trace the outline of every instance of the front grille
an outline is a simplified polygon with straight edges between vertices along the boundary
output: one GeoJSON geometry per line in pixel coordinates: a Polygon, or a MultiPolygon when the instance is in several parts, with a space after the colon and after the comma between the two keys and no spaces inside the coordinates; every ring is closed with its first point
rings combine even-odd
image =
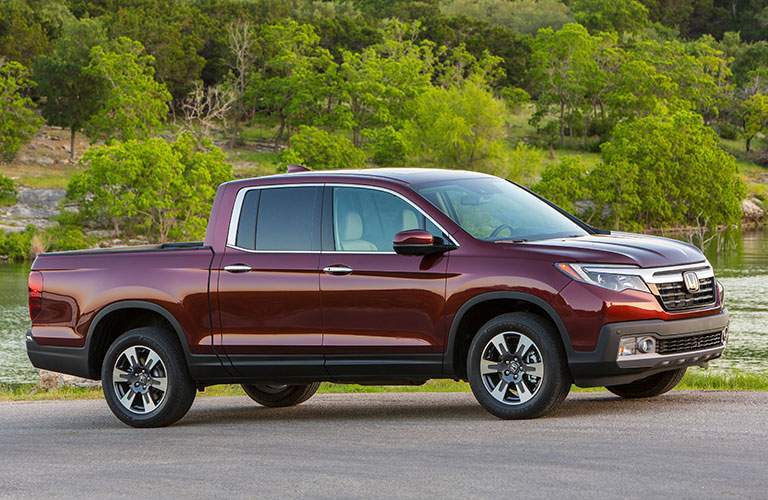
{"type": "Polygon", "coordinates": [[[669,354],[689,352],[709,349],[723,345],[723,332],[708,333],[683,337],[664,339],[657,340],[657,346],[656,350],[658,354],[669,354]]]}
{"type": "Polygon", "coordinates": [[[710,305],[715,303],[715,281],[714,277],[699,279],[700,287],[698,291],[690,294],[686,289],[683,281],[679,281],[668,283],[660,283],[656,285],[659,293],[659,299],[663,307],[667,310],[674,311],[692,309],[705,306],[710,305]]]}

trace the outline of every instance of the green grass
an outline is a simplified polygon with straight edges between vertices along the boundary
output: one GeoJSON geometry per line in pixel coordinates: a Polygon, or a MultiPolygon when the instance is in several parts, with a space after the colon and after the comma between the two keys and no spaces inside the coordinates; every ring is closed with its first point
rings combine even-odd
{"type": "MultiPolygon", "coordinates": [[[[689,370],[681,384],[675,389],[682,390],[757,391],[768,391],[768,372],[758,373],[734,371],[730,372],[695,370],[689,370]]],[[[69,387],[48,391],[42,390],[33,384],[0,384],[0,402],[15,401],[60,400],[99,399],[103,398],[101,388],[81,388],[69,387]]],[[[421,386],[371,386],[324,383],[320,389],[319,393],[405,393],[428,392],[469,392],[468,383],[449,380],[432,380],[421,386]]],[[[205,397],[244,396],[242,389],[236,385],[220,385],[206,388],[199,396],[205,397]]],[[[573,387],[573,392],[597,392],[606,390],[602,388],[581,388],[573,387]]]]}

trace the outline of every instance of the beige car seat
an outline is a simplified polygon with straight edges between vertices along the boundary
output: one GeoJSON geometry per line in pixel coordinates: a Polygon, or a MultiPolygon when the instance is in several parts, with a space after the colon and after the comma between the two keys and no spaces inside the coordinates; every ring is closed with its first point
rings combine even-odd
{"type": "Polygon", "coordinates": [[[344,217],[340,243],[341,250],[348,251],[376,251],[379,249],[372,243],[362,239],[363,233],[363,226],[362,219],[359,213],[352,211],[348,211],[344,217]]]}

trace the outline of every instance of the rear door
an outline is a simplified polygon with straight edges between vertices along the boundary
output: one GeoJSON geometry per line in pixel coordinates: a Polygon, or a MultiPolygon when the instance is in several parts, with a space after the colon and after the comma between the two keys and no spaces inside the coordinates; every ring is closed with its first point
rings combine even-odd
{"type": "Polygon", "coordinates": [[[219,269],[218,290],[221,332],[219,342],[240,375],[262,378],[277,375],[282,378],[293,376],[308,376],[323,373],[321,311],[319,271],[322,186],[313,185],[246,188],[238,193],[234,210],[239,219],[233,223],[227,247],[219,269]]]}
{"type": "Polygon", "coordinates": [[[348,377],[353,379],[394,377],[403,375],[428,376],[440,374],[445,335],[442,322],[447,262],[447,255],[419,256],[402,256],[393,252],[392,243],[395,233],[408,229],[426,229],[441,237],[449,237],[416,207],[398,194],[380,188],[330,185],[326,189],[324,216],[324,249],[320,264],[323,271],[320,277],[323,302],[324,348],[326,355],[326,367],[331,375],[338,378],[348,377]]]}

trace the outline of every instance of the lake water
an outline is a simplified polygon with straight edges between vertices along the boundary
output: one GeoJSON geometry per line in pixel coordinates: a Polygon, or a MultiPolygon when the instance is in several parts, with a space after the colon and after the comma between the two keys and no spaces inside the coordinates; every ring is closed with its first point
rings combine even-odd
{"type": "MultiPolygon", "coordinates": [[[[719,254],[713,249],[706,252],[726,290],[726,303],[732,315],[729,346],[722,358],[710,363],[711,367],[719,369],[736,369],[752,371],[768,371],[768,231],[748,232],[730,238],[730,243],[719,254]]],[[[26,283],[28,269],[26,265],[0,264],[0,383],[33,382],[37,380],[37,372],[29,363],[25,351],[25,334],[29,326],[26,283]]]]}

